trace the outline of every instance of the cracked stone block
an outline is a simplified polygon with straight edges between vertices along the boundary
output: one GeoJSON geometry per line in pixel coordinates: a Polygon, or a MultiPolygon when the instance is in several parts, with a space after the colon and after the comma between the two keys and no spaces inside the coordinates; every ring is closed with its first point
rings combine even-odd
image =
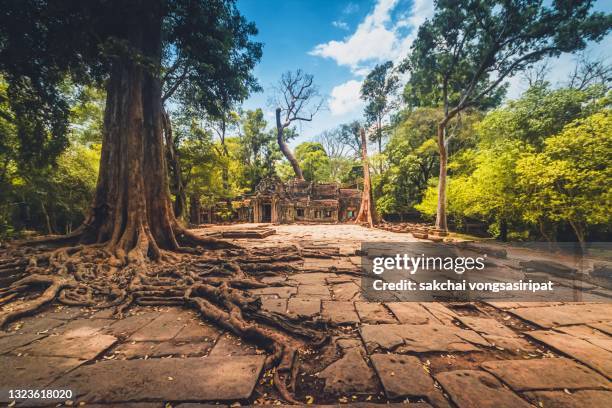
{"type": "Polygon", "coordinates": [[[417,397],[426,397],[428,401],[437,407],[448,407],[449,405],[439,390],[435,388],[433,379],[430,376],[423,368],[422,364],[417,357],[394,354],[373,354],[370,358],[385,391],[386,396],[390,399],[417,397]]]}
{"type": "Polygon", "coordinates": [[[448,325],[453,325],[453,320],[460,316],[442,304],[437,302],[423,302],[420,304],[424,307],[433,315],[443,324],[448,325]]]}
{"type": "Polygon", "coordinates": [[[532,406],[510,390],[503,387],[501,383],[497,379],[487,372],[472,370],[457,370],[446,372],[438,373],[435,377],[449,395],[452,401],[460,408],[498,408],[502,407],[523,408],[529,408],[532,406]]]}
{"type": "Polygon", "coordinates": [[[63,334],[72,337],[79,337],[91,335],[99,332],[103,329],[109,327],[115,321],[107,319],[78,319],[72,321],[53,330],[54,333],[63,334]]]}
{"type": "Polygon", "coordinates": [[[361,393],[373,393],[377,391],[376,380],[373,370],[367,364],[358,348],[348,348],[343,357],[328,366],[319,373],[319,377],[325,379],[325,391],[336,394],[361,393]]]}
{"type": "Polygon", "coordinates": [[[17,334],[38,334],[43,335],[49,333],[54,329],[66,323],[66,321],[52,318],[41,315],[19,320],[11,324],[7,332],[2,332],[8,335],[17,334]]]}
{"type": "Polygon", "coordinates": [[[219,329],[203,321],[198,317],[197,317],[187,321],[185,325],[177,335],[173,339],[173,341],[185,341],[189,342],[202,341],[206,342],[210,341],[214,342],[222,333],[219,329]]]}
{"type": "Polygon", "coordinates": [[[24,334],[7,335],[0,338],[0,354],[5,354],[27,345],[37,340],[45,337],[47,335],[34,333],[24,334]]]}
{"type": "Polygon", "coordinates": [[[529,392],[524,394],[538,406],[561,408],[609,408],[612,404],[612,391],[586,390],[574,391],[569,394],[564,391],[559,390],[557,391],[539,391],[529,392]]]}
{"type": "Polygon", "coordinates": [[[563,326],[554,329],[556,330],[573,336],[587,341],[608,351],[612,352],[612,338],[608,335],[600,331],[588,326],[584,325],[579,325],[575,326],[563,326]]]}
{"type": "Polygon", "coordinates": [[[573,325],[591,323],[596,323],[602,321],[610,320],[612,315],[612,304],[583,304],[579,305],[573,304],[565,304],[565,305],[542,307],[532,307],[513,309],[508,311],[524,320],[525,320],[544,328],[551,328],[557,326],[573,325]]]}
{"type": "Polygon", "coordinates": [[[255,347],[249,344],[244,343],[241,339],[229,334],[223,334],[218,340],[210,353],[210,356],[219,357],[226,357],[237,356],[254,355],[258,353],[255,347]]]}
{"type": "Polygon", "coordinates": [[[272,312],[283,314],[287,314],[287,299],[262,299],[262,309],[272,312]]]}
{"type": "Polygon", "coordinates": [[[110,360],[80,367],[51,384],[49,388],[60,389],[73,388],[75,395],[74,401],[105,403],[132,402],[147,400],[180,401],[232,400],[250,398],[264,363],[265,356],[236,356],[231,358],[223,357],[190,358],[178,359],[174,358],[141,360],[110,360]]]}
{"type": "Polygon", "coordinates": [[[537,341],[539,341],[560,352],[581,362],[609,378],[612,377],[612,353],[601,348],[587,341],[562,333],[558,333],[550,331],[531,331],[524,333],[537,341]]]}
{"type": "Polygon", "coordinates": [[[355,324],[359,323],[359,318],[355,310],[353,303],[348,301],[322,301],[322,317],[327,320],[330,320],[332,323],[340,325],[345,324],[355,324]]]}
{"type": "Polygon", "coordinates": [[[370,353],[379,348],[390,350],[397,349],[403,352],[424,352],[475,351],[479,350],[475,345],[490,346],[487,342],[475,332],[458,328],[454,326],[447,326],[433,323],[422,325],[396,325],[392,324],[370,325],[365,325],[360,328],[360,332],[367,349],[370,353]]]}
{"type": "Polygon", "coordinates": [[[383,305],[379,303],[369,302],[355,302],[355,307],[360,318],[363,323],[373,324],[382,323],[396,323],[396,320],[383,305]]]}
{"type": "Polygon", "coordinates": [[[107,333],[119,337],[125,337],[129,336],[149,323],[159,315],[152,313],[140,313],[125,317],[121,319],[117,320],[109,327],[104,330],[106,334],[107,333]]]}
{"type": "Polygon", "coordinates": [[[327,285],[311,284],[299,284],[297,294],[301,297],[314,297],[326,300],[331,300],[331,296],[327,285]]]}
{"type": "Polygon", "coordinates": [[[589,323],[588,326],[592,327],[611,336],[612,336],[612,322],[602,322],[600,323],[589,323]]]}
{"type": "Polygon", "coordinates": [[[504,337],[518,337],[518,335],[511,329],[504,325],[504,324],[493,318],[489,318],[468,316],[459,316],[457,319],[462,323],[471,329],[482,334],[504,337]]]}
{"type": "Polygon", "coordinates": [[[114,353],[117,354],[119,359],[130,359],[150,357],[154,355],[155,349],[161,344],[157,342],[140,342],[130,341],[121,344],[114,349],[114,353]]]}
{"type": "Polygon", "coordinates": [[[334,300],[344,300],[342,301],[356,300],[359,296],[361,292],[361,288],[353,282],[349,282],[345,283],[333,284],[332,289],[334,296],[334,300]]]}
{"type": "Polygon", "coordinates": [[[175,339],[169,341],[160,343],[155,349],[153,355],[155,357],[179,356],[184,357],[204,356],[209,353],[214,345],[214,341],[204,341],[200,340],[191,342],[178,341],[175,339]]]}
{"type": "Polygon", "coordinates": [[[288,298],[292,295],[295,295],[297,292],[297,288],[290,286],[282,286],[278,287],[269,287],[249,290],[250,293],[255,296],[259,296],[263,298],[268,298],[272,297],[281,298],[288,298]]]}
{"type": "Polygon", "coordinates": [[[437,321],[431,313],[418,303],[412,302],[388,302],[386,305],[400,322],[404,324],[425,324],[433,321],[437,321]]]}
{"type": "Polygon", "coordinates": [[[480,364],[483,368],[507,384],[515,391],[524,391],[554,389],[561,389],[608,388],[610,383],[606,378],[588,368],[569,359],[563,358],[546,358],[544,359],[490,361],[480,364]]]}
{"type": "Polygon", "coordinates": [[[149,323],[134,333],[130,338],[130,340],[137,341],[166,341],[175,337],[186,325],[186,323],[192,318],[184,311],[180,311],[176,309],[170,309],[170,310],[160,313],[160,315],[149,323]]]}
{"type": "Polygon", "coordinates": [[[319,314],[321,311],[321,299],[294,297],[288,300],[288,306],[287,306],[289,313],[294,314],[300,316],[310,317],[319,314]]]}
{"type": "Polygon", "coordinates": [[[46,357],[22,356],[1,356],[0,359],[0,382],[1,386],[0,391],[0,402],[9,402],[8,389],[41,389],[61,375],[81,365],[84,361],[72,358],[46,357]]]}
{"type": "Polygon", "coordinates": [[[320,273],[314,272],[312,273],[301,273],[290,275],[287,280],[300,284],[313,285],[325,285],[329,279],[337,278],[337,275],[333,273],[320,273]]]}
{"type": "Polygon", "coordinates": [[[29,345],[16,350],[25,354],[40,356],[65,357],[76,358],[86,360],[95,358],[113,345],[117,341],[116,337],[109,335],[101,334],[95,329],[81,329],[67,333],[46,337],[29,345]]]}

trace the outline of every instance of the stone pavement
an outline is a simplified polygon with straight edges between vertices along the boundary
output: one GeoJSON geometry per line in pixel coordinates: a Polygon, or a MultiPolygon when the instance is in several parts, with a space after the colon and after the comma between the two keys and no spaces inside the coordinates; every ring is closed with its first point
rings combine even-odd
{"type": "MultiPolygon", "coordinates": [[[[345,225],[321,226],[275,226],[278,233],[259,240],[238,240],[245,246],[285,245],[338,247],[338,255],[331,258],[305,258],[298,271],[285,276],[261,279],[281,285],[252,291],[267,310],[310,318],[325,318],[330,324],[331,343],[319,350],[311,350],[306,344],[299,357],[299,372],[294,392],[296,399],[308,404],[371,406],[382,404],[423,407],[611,407],[612,399],[612,305],[603,303],[531,303],[509,302],[471,303],[395,302],[371,303],[362,298],[358,272],[360,259],[355,253],[361,239],[393,242],[414,239],[409,235],[345,225]]],[[[134,308],[124,320],[111,319],[111,312],[53,306],[37,315],[14,323],[0,335],[0,402],[11,404],[8,389],[71,389],[71,400],[19,401],[14,406],[53,406],[198,407],[216,404],[237,406],[279,403],[270,372],[263,371],[265,352],[203,321],[193,311],[176,308],[134,308]]],[[[231,227],[213,227],[199,232],[231,227]]]]}

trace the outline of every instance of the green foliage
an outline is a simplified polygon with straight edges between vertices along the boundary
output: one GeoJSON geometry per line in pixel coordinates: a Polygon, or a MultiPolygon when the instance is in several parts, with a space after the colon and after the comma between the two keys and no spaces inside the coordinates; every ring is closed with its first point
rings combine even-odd
{"type": "Polygon", "coordinates": [[[305,180],[310,181],[322,182],[330,180],[330,159],[322,145],[316,142],[304,142],[297,146],[295,150],[295,155],[303,171],[305,180]]]}
{"type": "Polygon", "coordinates": [[[559,133],[545,140],[542,152],[527,154],[517,161],[518,186],[522,190],[518,198],[523,204],[523,216],[526,221],[536,224],[544,220],[569,223],[580,242],[584,241],[589,226],[604,226],[608,228],[612,222],[612,190],[609,185],[612,178],[612,170],[609,165],[609,161],[612,156],[612,113],[607,109],[585,118],[577,120],[569,124],[559,133]]]}

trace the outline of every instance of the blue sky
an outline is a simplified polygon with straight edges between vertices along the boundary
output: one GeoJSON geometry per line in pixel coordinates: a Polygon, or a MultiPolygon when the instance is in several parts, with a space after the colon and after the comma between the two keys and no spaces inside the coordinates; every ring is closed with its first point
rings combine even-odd
{"type": "MultiPolygon", "coordinates": [[[[327,98],[326,109],[320,112],[311,123],[303,123],[298,129],[300,137],[291,143],[294,145],[306,140],[311,140],[323,131],[362,116],[363,104],[359,99],[359,87],[368,70],[377,63],[389,60],[398,61],[406,54],[420,24],[433,13],[432,1],[428,0],[271,0],[238,0],[238,7],[248,20],[256,22],[260,34],[255,38],[264,44],[262,60],[255,69],[255,74],[265,91],[253,95],[242,105],[246,110],[260,107],[264,110],[269,126],[273,125],[273,107],[268,103],[273,87],[283,72],[300,68],[313,75],[322,94],[327,98]]],[[[549,62],[551,83],[562,82],[567,76],[573,65],[574,56],[565,55],[549,62]]],[[[593,57],[612,58],[612,36],[608,36],[602,43],[590,45],[586,52],[593,57]]],[[[518,97],[525,87],[520,78],[511,78],[508,97],[518,97]]],[[[599,10],[612,11],[612,2],[599,0],[594,7],[599,10]]]]}

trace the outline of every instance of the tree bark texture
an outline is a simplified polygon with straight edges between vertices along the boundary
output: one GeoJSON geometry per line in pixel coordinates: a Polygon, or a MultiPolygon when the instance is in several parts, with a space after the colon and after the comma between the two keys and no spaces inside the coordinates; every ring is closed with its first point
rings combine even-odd
{"type": "Polygon", "coordinates": [[[372,196],[371,182],[367,151],[367,143],[365,131],[362,127],[360,130],[361,141],[362,159],[364,178],[362,197],[360,208],[354,223],[366,224],[370,227],[372,227],[378,222],[378,218],[372,196]]]}
{"type": "Polygon", "coordinates": [[[447,153],[447,149],[445,137],[445,132],[447,121],[446,119],[438,125],[437,134],[440,163],[439,169],[438,190],[438,195],[436,219],[435,227],[440,230],[447,231],[446,196],[447,186],[447,164],[448,160],[447,153]]]}
{"type": "Polygon", "coordinates": [[[287,159],[291,165],[293,169],[297,179],[304,180],[302,169],[301,169],[297,160],[292,153],[290,149],[284,139],[284,127],[281,122],[281,109],[277,107],[276,112],[277,134],[277,141],[280,149],[283,154],[287,159]]]}

